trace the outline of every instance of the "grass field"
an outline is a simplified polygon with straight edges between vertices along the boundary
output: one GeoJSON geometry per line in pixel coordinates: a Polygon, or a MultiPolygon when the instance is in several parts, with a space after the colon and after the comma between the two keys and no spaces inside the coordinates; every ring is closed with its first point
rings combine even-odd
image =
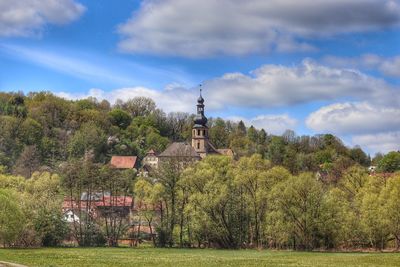
{"type": "Polygon", "coordinates": [[[400,254],[394,253],[336,253],[267,251],[243,250],[234,251],[222,250],[178,249],[165,249],[143,248],[132,249],[128,248],[51,248],[49,249],[0,249],[0,261],[5,261],[18,263],[27,265],[32,267],[37,266],[72,266],[76,267],[119,266],[168,266],[172,267],[189,266],[193,267],[200,266],[274,266],[390,266],[400,266],[400,254]]]}

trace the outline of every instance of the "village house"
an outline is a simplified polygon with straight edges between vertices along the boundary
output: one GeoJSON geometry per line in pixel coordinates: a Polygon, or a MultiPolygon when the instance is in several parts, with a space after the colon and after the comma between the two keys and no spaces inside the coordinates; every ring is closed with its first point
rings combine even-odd
{"type": "Polygon", "coordinates": [[[112,168],[121,169],[136,169],[136,171],[138,167],[137,165],[138,163],[137,156],[112,156],[110,163],[110,164],[112,168]]]}
{"type": "MultiPolygon", "coordinates": [[[[112,212],[113,214],[130,221],[130,216],[133,205],[133,198],[128,196],[113,196],[108,192],[91,192],[89,195],[88,192],[83,192],[80,197],[80,199],[65,198],[63,202],[62,209],[64,216],[64,220],[70,223],[79,223],[79,215],[88,214],[94,219],[101,217],[110,216],[112,212]]],[[[137,156],[112,156],[110,163],[111,167],[115,169],[137,169],[137,156]]]]}

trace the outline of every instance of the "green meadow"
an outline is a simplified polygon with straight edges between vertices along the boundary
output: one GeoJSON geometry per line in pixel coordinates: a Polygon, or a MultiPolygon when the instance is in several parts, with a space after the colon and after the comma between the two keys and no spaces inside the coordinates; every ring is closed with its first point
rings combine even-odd
{"type": "Polygon", "coordinates": [[[333,266],[337,267],[344,266],[349,267],[354,266],[400,266],[400,253],[336,253],[306,252],[239,250],[184,249],[126,248],[41,248],[39,249],[0,249],[0,261],[7,261],[22,264],[33,267],[38,266],[52,266],[106,267],[133,266],[137,267],[142,266],[167,266],[174,267],[188,266],[193,267],[200,266],[215,267],[230,266],[294,266],[298,267],[303,266],[333,266]]]}

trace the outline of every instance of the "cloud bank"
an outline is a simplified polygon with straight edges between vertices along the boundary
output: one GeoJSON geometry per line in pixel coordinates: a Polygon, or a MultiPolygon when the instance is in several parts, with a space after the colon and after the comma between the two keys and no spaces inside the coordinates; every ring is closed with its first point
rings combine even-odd
{"type": "Polygon", "coordinates": [[[329,65],[342,68],[352,68],[371,69],[375,69],[379,71],[386,76],[395,77],[400,77],[400,56],[388,57],[383,57],[373,54],[365,54],[358,57],[347,57],[327,56],[322,60],[329,65]]]}
{"type": "Polygon", "coordinates": [[[21,36],[25,37],[40,34],[46,25],[50,24],[61,25],[69,23],[79,18],[85,12],[85,6],[74,0],[3,0],[0,3],[0,36],[6,37],[21,36]]]}
{"type": "Polygon", "coordinates": [[[136,53],[143,53],[189,57],[203,57],[219,55],[241,55],[273,50],[282,51],[309,51],[315,49],[304,40],[311,37],[322,37],[353,32],[364,32],[399,26],[400,20],[400,3],[396,0],[355,0],[351,1],[337,0],[303,0],[299,1],[285,0],[274,0],[270,1],[258,0],[216,0],[143,0],[140,9],[132,14],[131,18],[119,26],[118,30],[122,39],[119,46],[122,51],[136,53]]]}

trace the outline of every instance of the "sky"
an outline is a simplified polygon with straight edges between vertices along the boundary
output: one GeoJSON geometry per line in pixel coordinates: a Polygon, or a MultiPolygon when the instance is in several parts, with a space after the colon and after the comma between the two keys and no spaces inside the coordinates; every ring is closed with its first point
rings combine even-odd
{"type": "Polygon", "coordinates": [[[113,1],[67,0],[0,0],[0,91],[22,91],[26,93],[34,91],[50,91],[59,96],[69,99],[85,98],[90,96],[114,102],[118,99],[126,100],[136,96],[150,97],[166,112],[194,112],[200,84],[202,84],[207,116],[245,122],[273,134],[281,134],[287,129],[294,130],[298,135],[330,133],[337,135],[350,147],[358,145],[371,154],[400,149],[400,0],[201,0],[125,0],[113,1]]]}

